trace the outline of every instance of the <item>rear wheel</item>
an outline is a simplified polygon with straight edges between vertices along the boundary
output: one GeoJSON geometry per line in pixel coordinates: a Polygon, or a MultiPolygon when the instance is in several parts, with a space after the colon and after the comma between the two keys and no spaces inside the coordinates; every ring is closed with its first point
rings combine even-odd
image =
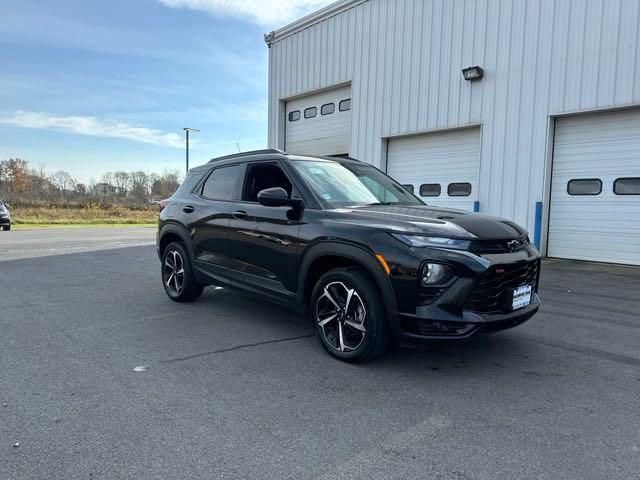
{"type": "Polygon", "coordinates": [[[312,293],[311,306],[312,320],[319,340],[328,353],[341,360],[351,362],[361,362],[370,360],[384,353],[388,346],[388,339],[384,306],[381,301],[377,286],[363,270],[358,268],[342,268],[328,272],[319,279],[312,293]]]}
{"type": "Polygon", "coordinates": [[[204,285],[198,282],[193,273],[189,257],[186,249],[182,243],[175,242],[168,245],[165,250],[162,257],[162,280],[165,291],[170,298],[177,302],[188,302],[193,301],[202,295],[204,285]]]}

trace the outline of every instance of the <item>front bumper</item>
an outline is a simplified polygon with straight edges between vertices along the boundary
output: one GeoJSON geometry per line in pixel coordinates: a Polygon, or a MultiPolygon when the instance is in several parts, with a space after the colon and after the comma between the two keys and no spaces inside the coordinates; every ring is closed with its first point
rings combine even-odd
{"type": "Polygon", "coordinates": [[[537,290],[540,271],[540,257],[535,248],[529,247],[518,252],[488,255],[476,255],[469,252],[439,251],[433,250],[429,252],[427,260],[431,262],[444,262],[454,267],[457,273],[457,280],[432,301],[424,301],[423,292],[417,288],[417,277],[414,282],[415,288],[413,298],[405,293],[398,303],[398,309],[395,322],[391,322],[391,328],[396,338],[400,343],[467,339],[477,334],[500,331],[520,325],[532,317],[539,309],[541,302],[537,294],[537,290]],[[534,286],[529,306],[512,311],[506,305],[508,291],[526,284],[534,286]]]}

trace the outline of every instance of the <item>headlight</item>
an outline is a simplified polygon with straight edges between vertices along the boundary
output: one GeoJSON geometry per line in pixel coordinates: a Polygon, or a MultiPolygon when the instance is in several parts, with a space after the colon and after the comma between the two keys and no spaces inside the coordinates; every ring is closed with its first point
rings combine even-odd
{"type": "Polygon", "coordinates": [[[467,250],[470,246],[471,242],[468,240],[455,239],[442,237],[436,237],[390,233],[393,237],[405,244],[412,247],[438,247],[462,250],[467,250]]]}
{"type": "Polygon", "coordinates": [[[453,276],[453,270],[449,266],[440,264],[430,263],[425,263],[421,270],[420,281],[423,286],[431,286],[445,283],[453,276]]]}

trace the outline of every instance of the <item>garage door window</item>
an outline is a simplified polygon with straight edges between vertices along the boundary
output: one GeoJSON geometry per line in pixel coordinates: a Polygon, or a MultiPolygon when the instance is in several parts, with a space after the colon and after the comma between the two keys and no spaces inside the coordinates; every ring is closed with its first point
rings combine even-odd
{"type": "Polygon", "coordinates": [[[326,104],[321,107],[321,115],[329,115],[334,113],[335,111],[335,104],[333,103],[328,103],[330,104],[326,104]]]}
{"type": "Polygon", "coordinates": [[[414,192],[414,186],[410,184],[406,184],[401,186],[403,187],[403,188],[413,194],[414,192]]]}
{"type": "Polygon", "coordinates": [[[339,111],[342,112],[351,110],[351,99],[344,99],[346,100],[342,100],[339,104],[339,111]]]}
{"type": "Polygon", "coordinates": [[[424,197],[437,197],[441,195],[441,184],[422,184],[420,187],[420,195],[424,197]]]}
{"type": "Polygon", "coordinates": [[[312,107],[305,109],[304,114],[305,119],[308,119],[313,118],[317,116],[317,107],[312,107]]]}
{"type": "Polygon", "coordinates": [[[467,182],[462,182],[458,183],[449,183],[447,191],[449,196],[456,197],[463,197],[470,196],[472,191],[472,185],[467,182]]]}
{"type": "Polygon", "coordinates": [[[298,109],[298,111],[293,111],[289,113],[289,118],[288,116],[289,122],[292,122],[299,121],[301,117],[301,113],[298,109]]]}
{"type": "Polygon", "coordinates": [[[640,195],[640,176],[635,178],[619,178],[615,180],[614,185],[614,193],[617,195],[640,195]]]}
{"type": "Polygon", "coordinates": [[[568,194],[574,196],[589,195],[593,196],[598,195],[602,192],[602,181],[599,179],[573,179],[568,182],[567,186],[567,190],[568,194]]]}

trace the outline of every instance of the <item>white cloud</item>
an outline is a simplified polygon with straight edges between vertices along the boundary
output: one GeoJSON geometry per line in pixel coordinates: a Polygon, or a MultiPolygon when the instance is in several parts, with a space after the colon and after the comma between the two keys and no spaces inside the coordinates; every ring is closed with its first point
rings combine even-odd
{"type": "Polygon", "coordinates": [[[333,2],[335,0],[158,0],[170,8],[185,8],[195,10],[204,11],[214,16],[241,18],[265,26],[274,28],[283,26],[294,20],[321,8],[333,2]]]}
{"type": "Polygon", "coordinates": [[[179,148],[184,148],[183,137],[177,133],[169,133],[154,129],[108,120],[104,120],[89,116],[55,116],[45,113],[37,112],[17,111],[11,114],[0,117],[0,124],[26,128],[58,131],[98,137],[115,138],[150,144],[179,148]]]}

